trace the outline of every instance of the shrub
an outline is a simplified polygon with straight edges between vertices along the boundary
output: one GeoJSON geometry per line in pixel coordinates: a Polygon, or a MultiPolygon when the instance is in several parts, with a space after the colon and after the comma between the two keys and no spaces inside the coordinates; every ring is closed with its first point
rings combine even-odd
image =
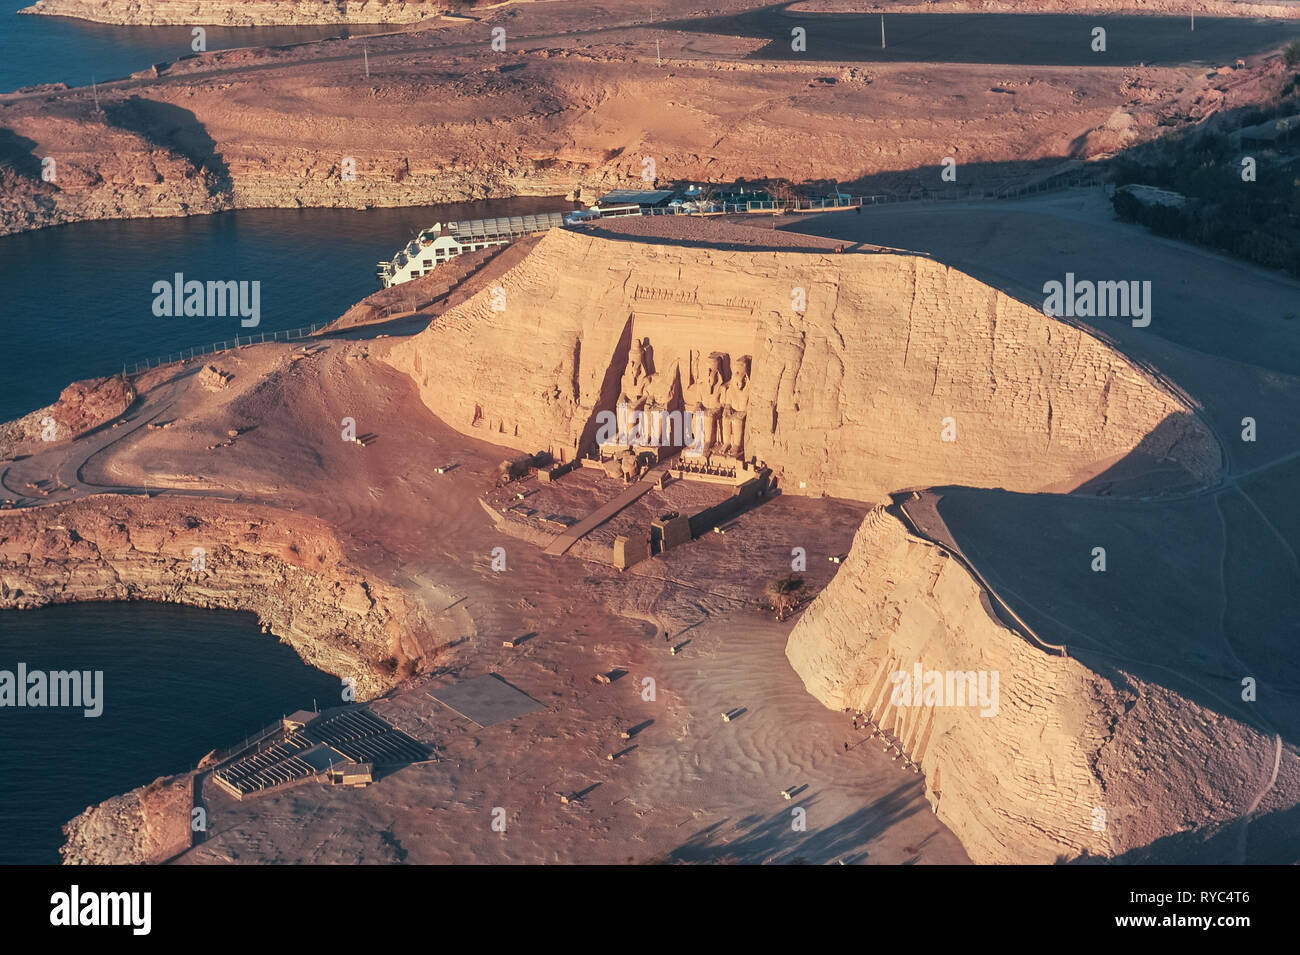
{"type": "Polygon", "coordinates": [[[1284,50],[1284,61],[1288,67],[1294,67],[1300,64],[1300,39],[1296,39],[1287,44],[1284,50]]]}
{"type": "Polygon", "coordinates": [[[1143,208],[1139,200],[1128,191],[1118,190],[1114,194],[1112,201],[1115,212],[1120,219],[1127,222],[1138,222],[1143,208]]]}
{"type": "Polygon", "coordinates": [[[775,612],[778,620],[783,621],[787,615],[797,607],[801,600],[805,584],[804,579],[794,574],[769,581],[765,589],[765,595],[767,599],[769,608],[775,612]]]}

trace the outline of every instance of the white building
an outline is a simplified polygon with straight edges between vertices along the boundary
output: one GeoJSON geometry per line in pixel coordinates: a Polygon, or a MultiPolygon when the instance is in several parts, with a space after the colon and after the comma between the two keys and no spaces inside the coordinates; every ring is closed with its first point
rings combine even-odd
{"type": "Polygon", "coordinates": [[[563,226],[564,213],[543,213],[533,215],[439,223],[421,232],[390,261],[378,263],[378,277],[385,287],[401,284],[427,274],[441,264],[456,256],[488,247],[507,244],[517,237],[563,226]]]}

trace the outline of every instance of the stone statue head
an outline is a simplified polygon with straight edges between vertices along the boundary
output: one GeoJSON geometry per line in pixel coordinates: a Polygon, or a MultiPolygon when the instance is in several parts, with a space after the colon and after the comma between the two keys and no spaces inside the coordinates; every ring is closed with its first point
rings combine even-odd
{"type": "Polygon", "coordinates": [[[723,377],[724,355],[719,352],[711,352],[707,359],[705,373],[705,378],[711,390],[721,382],[723,377]]]}
{"type": "Polygon", "coordinates": [[[629,368],[634,367],[640,368],[644,367],[644,362],[645,354],[644,347],[640,339],[634,338],[631,343],[628,358],[628,364],[629,368]]]}

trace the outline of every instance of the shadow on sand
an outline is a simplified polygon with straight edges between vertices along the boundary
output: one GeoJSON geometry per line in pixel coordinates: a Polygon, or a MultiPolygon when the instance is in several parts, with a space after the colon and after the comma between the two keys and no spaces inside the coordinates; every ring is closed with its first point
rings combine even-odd
{"type": "Polygon", "coordinates": [[[724,819],[696,832],[663,861],[671,863],[799,864],[852,863],[865,861],[869,844],[898,823],[928,808],[920,797],[919,783],[900,786],[873,803],[828,825],[818,820],[819,800],[815,795],[794,801],[788,808],[766,817],[755,814],[736,820],[724,819]],[[795,831],[796,808],[806,812],[807,831],[795,831]]]}
{"type": "Polygon", "coordinates": [[[167,103],[132,96],[125,101],[106,104],[104,111],[108,124],[135,134],[158,147],[175,153],[187,159],[197,168],[208,172],[213,179],[215,188],[220,192],[228,193],[234,188],[230,172],[206,128],[193,113],[167,103]]]}

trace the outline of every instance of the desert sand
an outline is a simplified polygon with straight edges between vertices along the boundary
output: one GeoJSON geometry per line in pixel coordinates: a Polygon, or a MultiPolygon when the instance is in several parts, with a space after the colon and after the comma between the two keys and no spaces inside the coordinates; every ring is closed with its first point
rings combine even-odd
{"type": "MultiPolygon", "coordinates": [[[[874,250],[826,254],[814,239],[738,223],[692,221],[667,245],[673,223],[632,223],[546,234],[504,272],[466,275],[457,301],[418,314],[426,329],[369,339],[364,325],[305,346],[258,345],[140,376],[138,420],[92,432],[7,466],[2,479],[76,467],[81,483],[55,489],[39,508],[3,517],[6,600],[77,599],[104,592],[95,565],[143,596],[253,609],[307,659],[358,684],[393,723],[434,748],[438,758],[346,794],[310,784],[237,803],[204,786],[213,828],[180,861],[589,861],[1044,862],[1148,853],[1189,832],[1226,833],[1229,856],[1263,852],[1242,823],[1257,813],[1267,824],[1297,802],[1296,754],[1273,733],[1172,675],[1093,655],[1072,634],[1057,635],[984,576],[985,554],[960,534],[943,544],[943,511],[870,508],[930,472],[971,488],[1083,486],[1110,472],[1127,445],[1127,477],[1146,494],[1195,494],[1223,483],[1218,441],[1181,394],[1106,344],[926,257],[874,250]],[[635,336],[669,345],[661,330],[703,308],[733,316],[710,332],[754,354],[751,440],[784,491],[728,528],[619,573],[596,546],[556,559],[494,519],[510,502],[493,489],[498,462],[521,451],[567,448],[601,398],[605,369],[623,367],[624,313],[635,336]],[[1006,676],[999,718],[943,710],[928,728],[911,712],[889,723],[908,761],[850,724],[883,660],[878,642],[896,659],[918,653],[933,665],[996,667],[1006,676]],[[987,395],[1019,405],[1017,381],[1051,382],[1054,367],[1088,371],[1052,398],[1055,433],[974,431],[947,466],[930,401],[937,369],[958,420],[1007,417],[977,411],[987,395]],[[809,353],[833,356],[868,328],[882,301],[910,300],[912,316],[886,319],[873,334],[880,366],[860,379],[843,378],[844,401],[810,405],[771,364],[800,364],[777,330],[793,320],[809,353]],[[831,415],[826,439],[853,451],[819,455],[779,440],[783,420],[856,405],[880,373],[903,374],[887,391],[918,403],[893,410],[894,439],[914,440],[908,472],[871,447],[874,416],[831,415]],[[546,705],[542,712],[482,730],[429,699],[430,688],[493,671],[546,705]],[[794,546],[807,551],[810,604],[795,624],[759,611],[764,582],[789,571],[794,546]],[[921,331],[970,306],[994,309],[960,336],[976,360],[925,350],[921,331]],[[784,295],[796,272],[812,287],[842,290],[835,312],[762,304],[766,279],[784,295]],[[152,488],[153,541],[142,546],[131,512],[92,491],[152,488]],[[1105,429],[1078,443],[1069,405],[1113,401],[1105,429]],[[214,540],[206,579],[191,580],[187,550],[196,539],[214,540]],[[44,529],[39,550],[22,535],[33,517],[46,528],[56,514],[69,537],[44,529]],[[339,439],[345,415],[374,438],[363,447],[339,439]],[[529,340],[531,363],[511,364],[510,331],[529,340]],[[649,293],[665,268],[677,276],[670,300],[649,293]],[[118,532],[89,518],[106,508],[132,526],[118,532]],[[1153,445],[1148,437],[1172,416],[1179,438],[1153,445]],[[502,316],[486,307],[498,284],[512,304],[502,316]],[[990,599],[1024,610],[1021,622],[1000,617],[990,599]],[[440,388],[421,383],[444,354],[440,388]],[[509,819],[504,836],[489,825],[497,806],[509,819]],[[1098,806],[1109,809],[1109,829],[1091,829],[1098,806]],[[493,547],[505,548],[506,570],[493,569],[493,547]],[[991,750],[1012,757],[1005,770],[990,762],[991,750]],[[580,367],[562,361],[582,341],[580,367]],[[694,290],[692,269],[711,281],[694,290]],[[1032,471],[1004,470],[1024,458],[1032,471]]],[[[71,826],[70,858],[106,858],[121,809],[92,810],[71,826]]],[[[620,486],[584,479],[565,502],[593,506],[620,486]]],[[[808,221],[859,227],[868,215],[808,221]]],[[[835,364],[867,372],[862,355],[835,364]]]]}
{"type": "MultiPolygon", "coordinates": [[[[1300,788],[1291,655],[1300,527],[1291,519],[1300,370],[1285,315],[1297,284],[1115,224],[1098,189],[1038,200],[917,203],[805,218],[622,222],[553,231],[360,303],[310,343],[251,345],[116,381],[85,383],[1,432],[0,487],[18,509],[0,513],[0,606],[136,597],[252,610],[307,660],[337,675],[438,757],[350,792],[308,784],[235,802],[199,779],[212,828],[179,862],[856,862],[1293,861],[1300,788]],[[711,505],[717,489],[655,488],[561,558],[544,553],[552,509],[591,513],[624,491],[623,480],[593,472],[500,481],[501,463],[542,451],[565,463],[590,450],[596,415],[650,374],[664,397],[690,388],[776,490],[730,525],[619,572],[611,538],[642,530],[658,511],[711,505]],[[1066,272],[1151,278],[1159,305],[1151,328],[1045,316],[1040,289],[1066,272]],[[911,665],[1003,674],[999,713],[889,703],[888,675],[911,665]],[[430,690],[497,672],[545,707],[518,720],[481,729],[431,699],[430,690]],[[792,618],[763,609],[765,583],[790,573],[802,551],[806,589],[792,618]],[[1243,415],[1265,420],[1259,441],[1238,440],[1243,415]],[[1115,570],[1087,569],[1100,534],[1115,570]],[[50,442],[36,428],[48,414],[66,428],[50,442]],[[548,505],[539,518],[511,510],[529,498],[548,505]],[[194,546],[210,555],[202,575],[191,570],[194,546]]],[[[368,77],[356,41],[208,54],[86,90],[32,89],[0,97],[6,152],[0,227],[9,232],[92,218],[193,214],[259,206],[375,206],[506,194],[592,196],[639,179],[646,156],[666,181],[774,176],[871,192],[933,187],[943,156],[957,157],[965,186],[996,194],[1264,99],[1283,78],[1278,56],[1225,65],[1067,67],[894,63],[781,63],[750,58],[763,42],[721,33],[643,27],[643,9],[559,3],[510,5],[482,20],[367,40],[368,77]],[[489,49],[486,24],[507,24],[508,52],[489,49]],[[59,182],[41,182],[39,157],[58,151],[59,182]]],[[[155,789],[92,807],[69,826],[68,861],[161,861],[172,815],[155,789]]],[[[666,3],[657,20],[691,12],[666,3]]]]}

